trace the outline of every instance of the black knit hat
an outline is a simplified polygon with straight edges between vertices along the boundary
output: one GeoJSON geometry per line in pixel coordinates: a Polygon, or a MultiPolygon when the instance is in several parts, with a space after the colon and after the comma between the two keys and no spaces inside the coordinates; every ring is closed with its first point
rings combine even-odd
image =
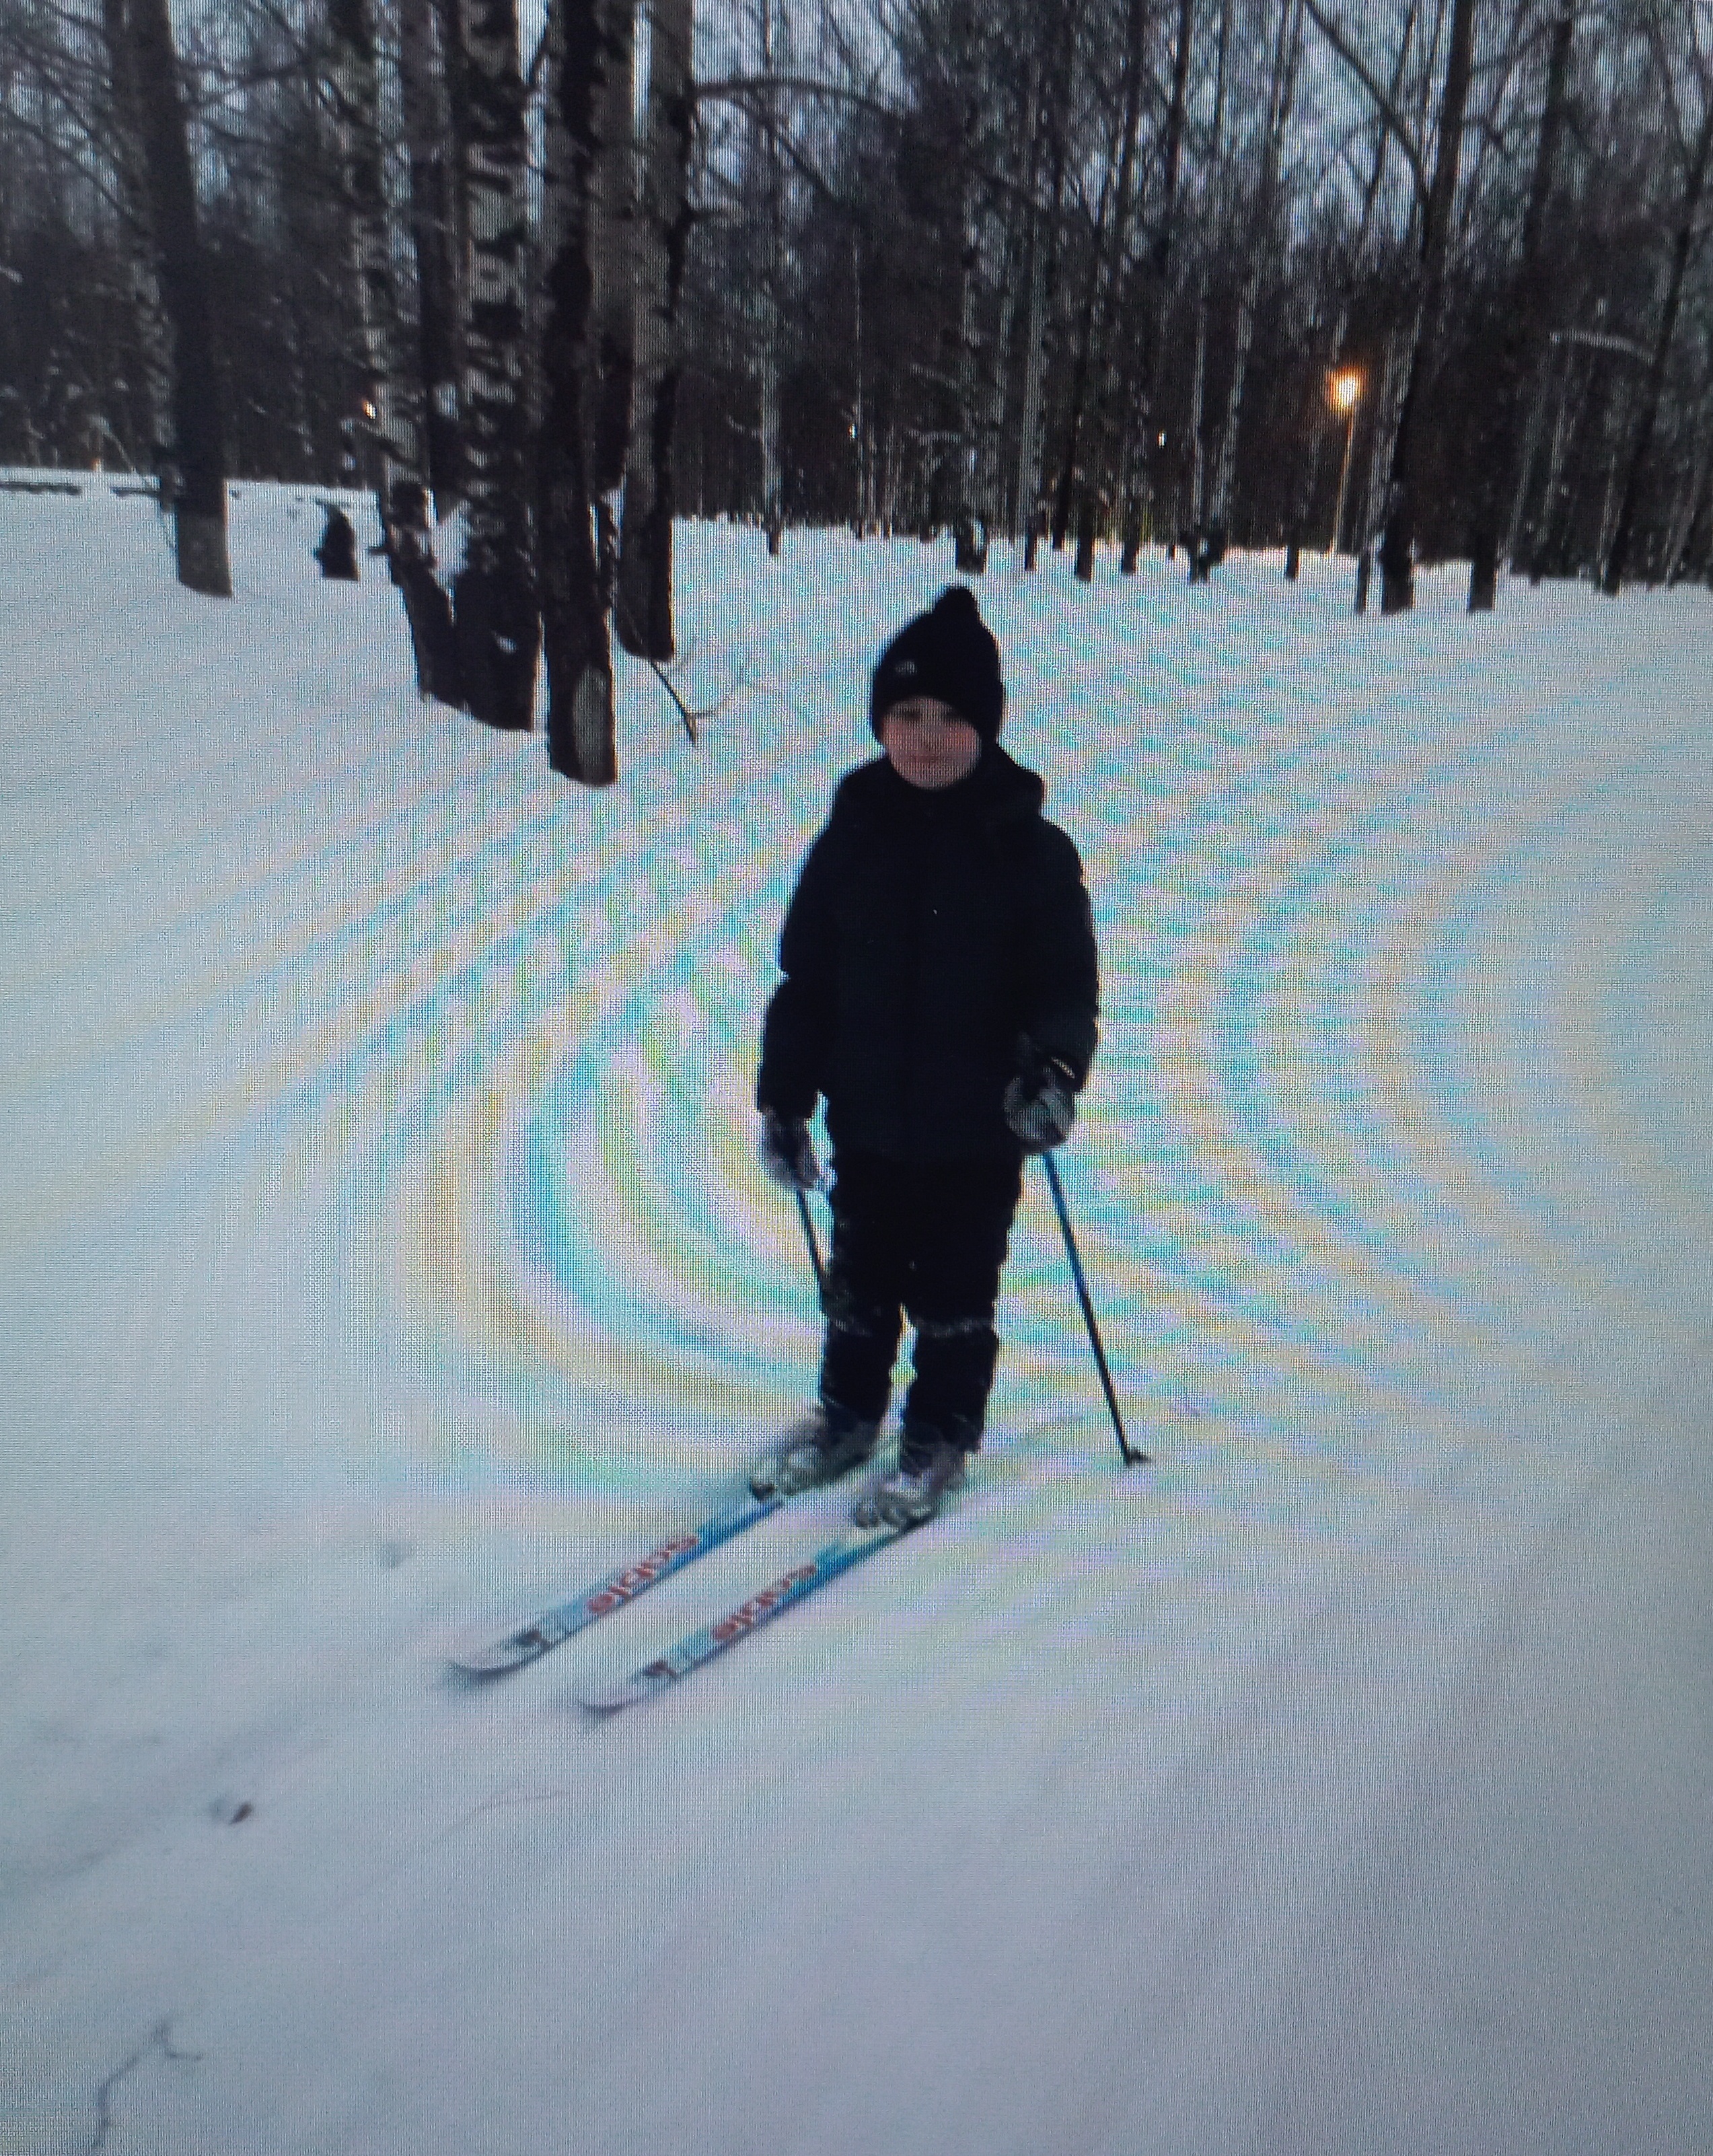
{"type": "Polygon", "coordinates": [[[982,620],[975,597],[967,586],[957,585],[944,589],[931,611],[914,617],[888,645],[874,670],[871,690],[870,725],[878,739],[886,712],[895,704],[920,695],[944,701],[968,721],[987,744],[997,739],[1003,719],[1005,697],[998,644],[982,620]]]}

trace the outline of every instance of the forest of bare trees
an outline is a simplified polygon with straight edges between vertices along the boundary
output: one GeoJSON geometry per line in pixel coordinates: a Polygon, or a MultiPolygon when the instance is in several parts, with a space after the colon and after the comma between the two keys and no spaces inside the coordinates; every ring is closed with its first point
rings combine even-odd
{"type": "Polygon", "coordinates": [[[1421,563],[1467,558],[1471,610],[1501,601],[1501,572],[1623,585],[1713,577],[1713,0],[0,0],[0,462],[134,470],[157,485],[187,585],[226,594],[225,482],[237,475],[364,490],[375,506],[370,538],[402,593],[423,692],[502,728],[531,725],[542,671],[553,764],[585,783],[613,778],[613,644],[670,675],[674,515],[751,520],[777,552],[803,525],[952,537],[964,574],[1069,547],[1079,578],[1163,542],[1200,578],[1234,545],[1348,553],[1356,605],[1408,609],[1421,563]]]}

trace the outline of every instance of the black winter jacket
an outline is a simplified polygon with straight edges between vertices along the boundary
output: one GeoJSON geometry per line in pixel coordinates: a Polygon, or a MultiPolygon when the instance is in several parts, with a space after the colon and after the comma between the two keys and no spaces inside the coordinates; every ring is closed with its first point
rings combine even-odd
{"type": "Polygon", "coordinates": [[[1080,1087],[1097,1042],[1098,966],[1090,910],[1076,850],[1066,834],[1042,817],[1043,783],[992,745],[968,778],[941,791],[911,787],[883,757],[853,770],[839,786],[829,820],[809,850],[786,916],[779,948],[782,979],[765,1014],[757,1106],[806,1117],[823,1094],[833,1143],[897,1159],[926,1161],[1018,1152],[1003,1113],[1003,1090],[1033,1049],[1061,1058],[1080,1087]]]}

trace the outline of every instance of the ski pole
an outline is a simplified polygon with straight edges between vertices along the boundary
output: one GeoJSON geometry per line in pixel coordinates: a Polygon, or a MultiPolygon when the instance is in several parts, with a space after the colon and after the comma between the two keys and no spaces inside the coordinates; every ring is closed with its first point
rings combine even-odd
{"type": "Polygon", "coordinates": [[[1071,1225],[1060,1180],[1049,1149],[1040,1154],[1054,1202],[1078,1294],[1105,1399],[1125,1466],[1147,1464],[1148,1455],[1131,1447],[1125,1431],[1113,1383],[1100,1336],[1096,1319],[1071,1225]]]}
{"type": "Polygon", "coordinates": [[[801,1186],[794,1186],[796,1199],[818,1286],[818,1290],[824,1306],[826,1284],[823,1260],[807,1201],[807,1194],[801,1186]]]}

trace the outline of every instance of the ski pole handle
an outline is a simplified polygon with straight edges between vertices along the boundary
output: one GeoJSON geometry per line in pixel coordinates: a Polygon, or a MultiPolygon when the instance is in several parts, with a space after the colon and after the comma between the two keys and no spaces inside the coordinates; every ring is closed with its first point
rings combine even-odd
{"type": "Polygon", "coordinates": [[[1059,1178],[1050,1150],[1044,1150],[1039,1156],[1046,1173],[1059,1218],[1077,1291],[1108,1408],[1125,1466],[1147,1463],[1148,1455],[1131,1447],[1126,1436],[1059,1178]]]}

